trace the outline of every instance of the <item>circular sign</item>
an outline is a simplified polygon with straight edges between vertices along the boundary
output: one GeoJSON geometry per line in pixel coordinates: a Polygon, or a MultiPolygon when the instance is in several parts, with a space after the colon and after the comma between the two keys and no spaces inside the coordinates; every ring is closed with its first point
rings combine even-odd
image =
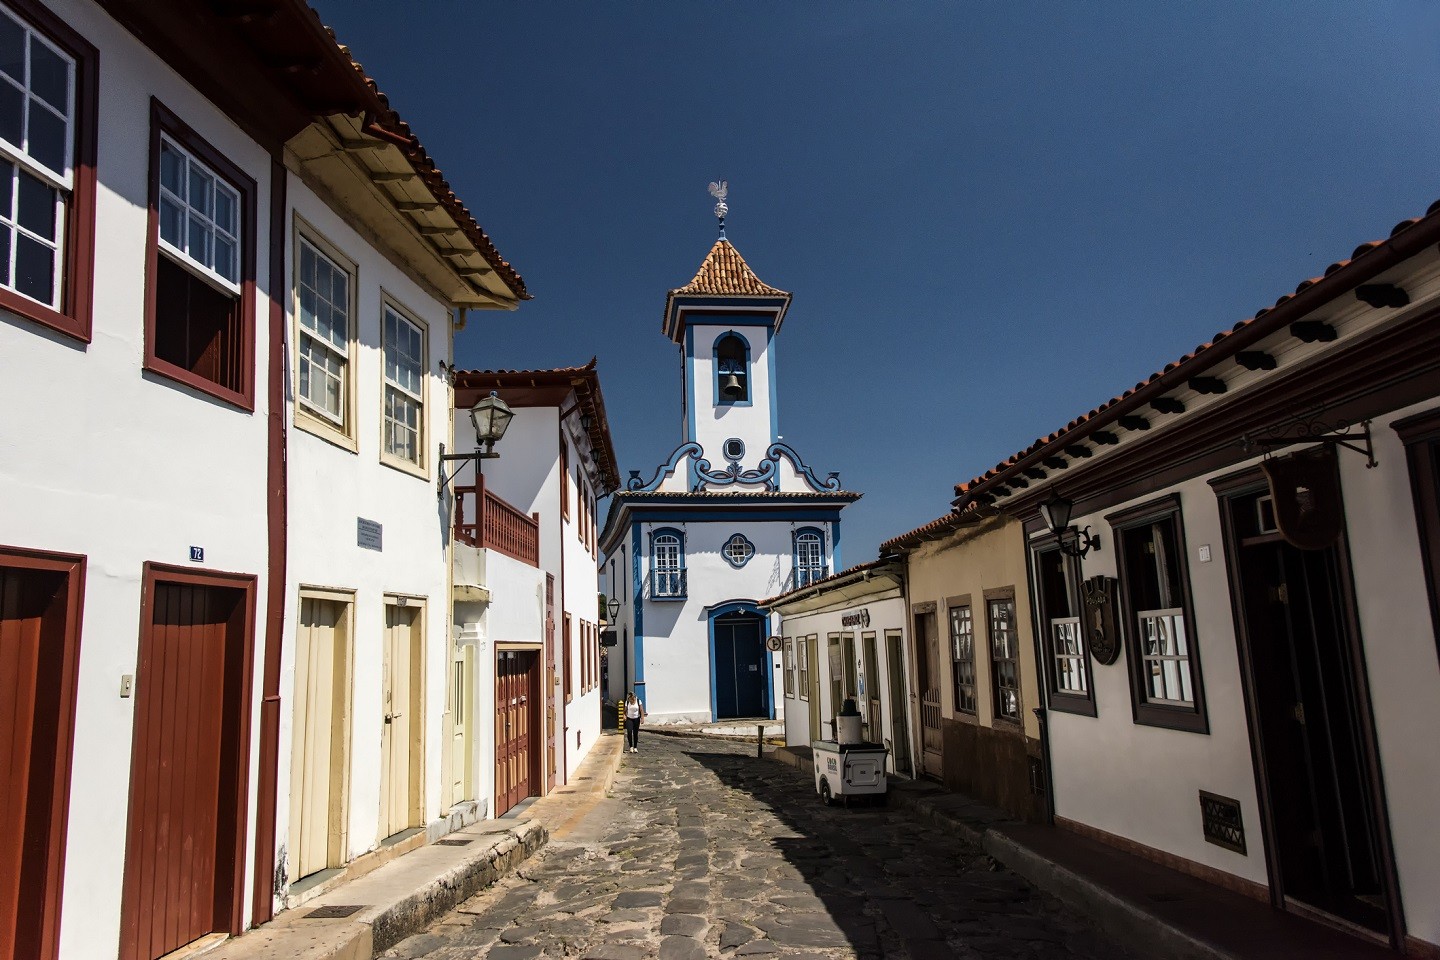
{"type": "Polygon", "coordinates": [[[771,635],[767,641],[767,646],[770,651],[779,651],[783,645],[783,637],[776,635],[771,635]]]}

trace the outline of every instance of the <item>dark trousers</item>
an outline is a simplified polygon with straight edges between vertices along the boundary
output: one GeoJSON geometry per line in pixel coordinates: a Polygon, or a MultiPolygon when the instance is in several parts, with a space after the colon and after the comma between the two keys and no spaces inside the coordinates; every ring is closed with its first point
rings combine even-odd
{"type": "Polygon", "coordinates": [[[625,718],[626,744],[626,748],[634,748],[638,747],[638,735],[640,727],[640,718],[625,718]]]}

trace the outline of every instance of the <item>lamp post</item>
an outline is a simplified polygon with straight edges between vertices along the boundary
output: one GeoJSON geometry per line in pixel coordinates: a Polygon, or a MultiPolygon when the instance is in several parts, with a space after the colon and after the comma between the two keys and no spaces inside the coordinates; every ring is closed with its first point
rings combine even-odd
{"type": "Polygon", "coordinates": [[[607,609],[609,617],[609,623],[615,623],[621,604],[617,598],[611,597],[607,603],[607,609]]]}
{"type": "Polygon", "coordinates": [[[440,461],[445,462],[457,462],[455,469],[447,476],[442,468],[439,472],[437,497],[443,496],[445,490],[466,461],[474,460],[478,477],[483,459],[499,458],[499,454],[494,451],[494,445],[502,439],[514,415],[510,407],[492,389],[488,396],[482,398],[471,407],[470,416],[476,437],[476,450],[466,454],[446,454],[442,443],[440,447],[440,461]]]}
{"type": "Polygon", "coordinates": [[[1091,534],[1089,524],[1077,532],[1070,524],[1074,506],[1073,502],[1057,494],[1053,494],[1050,498],[1040,504],[1039,509],[1046,526],[1059,540],[1059,549],[1065,554],[1081,559],[1093,549],[1099,551],[1100,543],[1098,535],[1091,534]]]}

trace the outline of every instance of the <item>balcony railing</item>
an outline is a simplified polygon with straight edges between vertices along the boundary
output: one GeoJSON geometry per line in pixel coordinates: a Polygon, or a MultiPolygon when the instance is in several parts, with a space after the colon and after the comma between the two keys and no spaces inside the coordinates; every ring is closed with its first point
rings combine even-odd
{"type": "Polygon", "coordinates": [[[655,570],[650,573],[650,589],[649,594],[652,599],[683,599],[687,597],[687,570],[655,570]]]}
{"type": "Polygon", "coordinates": [[[484,488],[483,477],[479,485],[456,488],[454,534],[457,541],[479,548],[491,549],[527,564],[538,567],[539,553],[539,514],[526,515],[521,511],[484,488]],[[467,522],[467,516],[473,516],[473,521],[467,522]]]}
{"type": "Polygon", "coordinates": [[[829,574],[828,565],[805,565],[795,567],[793,571],[793,584],[792,589],[797,589],[808,586],[826,578],[829,574]]]}

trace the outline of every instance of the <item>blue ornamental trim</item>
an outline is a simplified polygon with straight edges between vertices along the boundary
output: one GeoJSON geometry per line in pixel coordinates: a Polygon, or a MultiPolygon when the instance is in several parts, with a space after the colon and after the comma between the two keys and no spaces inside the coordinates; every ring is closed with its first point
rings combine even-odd
{"type": "Polygon", "coordinates": [[[722,557],[735,569],[743,568],[753,557],[756,551],[754,544],[741,533],[737,532],[727,539],[721,550],[722,557]],[[737,543],[742,544],[745,548],[743,559],[738,560],[731,555],[731,547],[737,543]]]}
{"type": "Polygon", "coordinates": [[[823,482],[811,468],[804,463],[797,452],[787,444],[777,442],[770,445],[756,469],[744,471],[738,462],[732,462],[717,471],[702,455],[704,451],[699,443],[690,441],[677,448],[649,481],[643,481],[638,471],[631,471],[626,490],[634,492],[650,492],[656,490],[665,478],[673,474],[681,459],[687,456],[693,457],[691,490],[696,493],[708,486],[750,485],[763,484],[768,491],[777,491],[779,483],[778,470],[780,459],[785,458],[814,492],[837,492],[842,489],[838,472],[831,472],[823,482]]]}

